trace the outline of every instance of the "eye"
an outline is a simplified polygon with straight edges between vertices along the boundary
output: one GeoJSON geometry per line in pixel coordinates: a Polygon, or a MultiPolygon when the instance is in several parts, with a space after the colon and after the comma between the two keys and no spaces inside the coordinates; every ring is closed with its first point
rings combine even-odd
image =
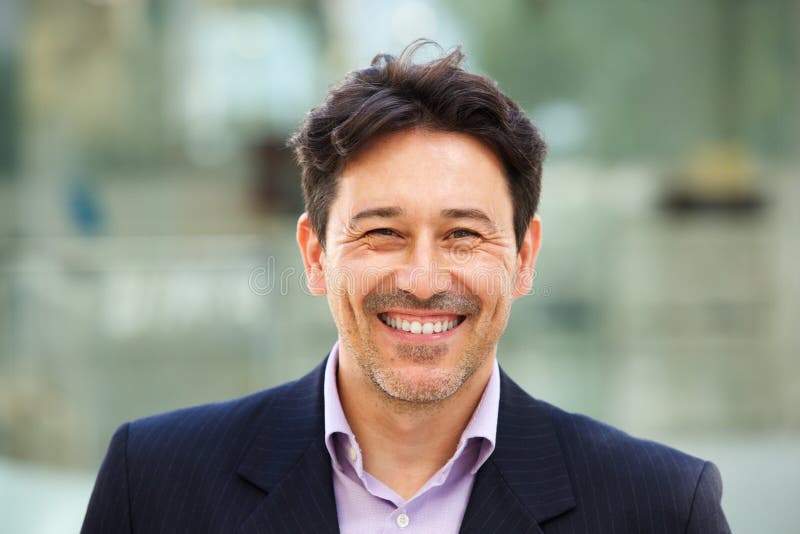
{"type": "Polygon", "coordinates": [[[451,232],[450,236],[453,238],[458,239],[471,238],[480,237],[479,233],[469,229],[465,229],[457,229],[451,232]]]}
{"type": "Polygon", "coordinates": [[[390,237],[398,236],[398,233],[391,229],[387,228],[378,228],[376,229],[370,230],[365,233],[365,236],[390,237]]]}

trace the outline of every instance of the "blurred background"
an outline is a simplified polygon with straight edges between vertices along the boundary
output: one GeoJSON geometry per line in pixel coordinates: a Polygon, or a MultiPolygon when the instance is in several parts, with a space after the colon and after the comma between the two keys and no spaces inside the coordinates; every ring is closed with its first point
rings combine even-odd
{"type": "Polygon", "coordinates": [[[517,302],[499,352],[501,365],[535,396],[717,462],[725,483],[724,506],[735,533],[788,532],[800,522],[800,209],[800,0],[606,1],[599,5],[553,0],[169,0],[3,0],[0,4],[0,533],[73,533],[79,529],[95,475],[113,430],[124,421],[177,407],[235,397],[300,376],[323,358],[337,335],[324,300],[306,295],[293,236],[295,219],[302,210],[298,173],[284,140],[344,72],[365,66],[378,51],[397,52],[414,38],[427,35],[448,48],[463,43],[469,69],[492,76],[533,118],[550,144],[541,208],[545,236],[532,295],[517,302]]]}

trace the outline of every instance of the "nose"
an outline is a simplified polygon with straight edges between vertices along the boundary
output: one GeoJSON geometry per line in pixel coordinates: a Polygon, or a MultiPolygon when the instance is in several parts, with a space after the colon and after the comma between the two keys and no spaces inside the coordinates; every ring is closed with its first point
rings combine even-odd
{"type": "Polygon", "coordinates": [[[396,278],[398,289],[411,293],[421,300],[426,300],[436,294],[448,291],[451,286],[451,274],[444,255],[432,237],[421,236],[413,241],[408,248],[403,263],[396,269],[396,278]]]}

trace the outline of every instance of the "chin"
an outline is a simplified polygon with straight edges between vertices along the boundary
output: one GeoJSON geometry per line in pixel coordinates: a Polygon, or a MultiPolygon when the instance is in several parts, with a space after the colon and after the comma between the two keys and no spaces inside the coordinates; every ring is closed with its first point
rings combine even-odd
{"type": "Polygon", "coordinates": [[[401,369],[375,369],[370,373],[373,383],[384,393],[391,398],[407,402],[420,403],[427,403],[443,401],[456,393],[469,377],[466,371],[459,368],[447,369],[413,366],[407,366],[401,369]]]}

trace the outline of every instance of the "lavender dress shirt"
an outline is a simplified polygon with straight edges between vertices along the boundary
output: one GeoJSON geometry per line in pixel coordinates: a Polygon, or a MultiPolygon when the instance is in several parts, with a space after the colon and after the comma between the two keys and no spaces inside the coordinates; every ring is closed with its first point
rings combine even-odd
{"type": "Polygon", "coordinates": [[[492,373],[480,401],[462,434],[455,453],[438,472],[431,477],[414,496],[406,500],[363,469],[361,450],[343,411],[337,389],[338,341],[333,347],[325,369],[324,386],[325,441],[332,465],[334,491],[340,532],[344,534],[385,533],[430,533],[445,534],[458,532],[470,495],[476,472],[491,454],[495,446],[500,394],[500,380],[498,364],[495,360],[492,373]]]}

